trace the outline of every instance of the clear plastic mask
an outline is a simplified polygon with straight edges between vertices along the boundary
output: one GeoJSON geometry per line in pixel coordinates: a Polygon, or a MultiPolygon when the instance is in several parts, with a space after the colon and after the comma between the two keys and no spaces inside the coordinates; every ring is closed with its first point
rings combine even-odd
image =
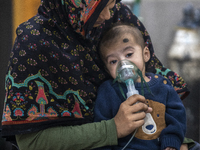
{"type": "Polygon", "coordinates": [[[131,80],[136,81],[138,78],[139,77],[138,72],[139,70],[137,66],[132,62],[128,60],[120,60],[122,61],[118,62],[116,72],[117,81],[119,82],[123,82],[126,83],[124,82],[128,80],[129,79],[133,79],[131,80]]]}

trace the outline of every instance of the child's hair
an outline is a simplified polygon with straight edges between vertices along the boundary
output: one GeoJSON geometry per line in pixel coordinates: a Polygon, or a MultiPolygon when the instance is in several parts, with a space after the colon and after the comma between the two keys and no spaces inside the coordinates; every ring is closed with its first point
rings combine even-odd
{"type": "Polygon", "coordinates": [[[101,55],[101,51],[103,47],[109,47],[109,45],[115,44],[115,41],[125,34],[131,34],[134,38],[137,44],[138,43],[142,48],[143,50],[145,46],[145,43],[142,35],[139,29],[138,28],[133,26],[129,24],[123,23],[117,23],[115,24],[104,33],[103,32],[102,38],[99,44],[100,55],[101,55]]]}

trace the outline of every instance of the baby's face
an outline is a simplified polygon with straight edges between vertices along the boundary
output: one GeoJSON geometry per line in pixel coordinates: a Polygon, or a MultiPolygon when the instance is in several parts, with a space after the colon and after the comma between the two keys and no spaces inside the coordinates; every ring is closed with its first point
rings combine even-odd
{"type": "Polygon", "coordinates": [[[130,34],[126,34],[122,36],[114,43],[113,41],[110,46],[107,47],[103,47],[101,51],[105,65],[109,74],[115,79],[116,77],[116,70],[118,62],[122,60],[126,59],[132,62],[142,71],[143,75],[145,74],[145,62],[147,62],[149,60],[150,54],[149,50],[146,46],[143,51],[142,47],[138,44],[136,43],[134,37],[130,34]],[[146,58],[148,52],[148,59],[146,58]]]}

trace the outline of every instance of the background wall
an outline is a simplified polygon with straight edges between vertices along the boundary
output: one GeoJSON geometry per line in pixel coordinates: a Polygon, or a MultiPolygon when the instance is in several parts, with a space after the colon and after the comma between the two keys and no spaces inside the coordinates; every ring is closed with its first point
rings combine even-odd
{"type": "Polygon", "coordinates": [[[189,3],[193,4],[195,8],[200,8],[200,0],[141,0],[140,15],[142,17],[142,21],[151,36],[152,41],[154,46],[155,52],[159,59],[163,62],[166,67],[169,67],[167,55],[169,49],[173,41],[174,35],[176,31],[177,24],[182,20],[183,16],[183,8],[189,3]]]}
{"type": "MultiPolygon", "coordinates": [[[[0,3],[0,120],[2,116],[2,111],[4,99],[5,92],[4,91],[4,86],[5,74],[7,67],[9,55],[10,50],[12,46],[12,24],[11,20],[12,14],[11,5],[11,1],[9,0],[1,0],[0,3]]],[[[1,128],[1,123],[0,126],[1,128]]]]}
{"type": "MultiPolygon", "coordinates": [[[[0,121],[2,117],[2,113],[4,98],[5,93],[4,90],[4,84],[5,74],[7,67],[9,55],[9,52],[11,48],[12,44],[12,32],[11,15],[11,11],[12,13],[11,6],[11,1],[9,0],[0,0],[0,121]]],[[[5,143],[5,140],[0,137],[0,149],[5,150],[11,149],[11,145],[9,143],[5,143]]],[[[1,125],[0,123],[0,127],[1,129],[1,125]]]]}
{"type": "Polygon", "coordinates": [[[27,20],[36,14],[38,10],[38,8],[40,4],[41,0],[12,0],[12,9],[13,13],[12,18],[13,30],[13,40],[14,40],[16,36],[15,31],[19,24],[20,24],[27,20]]]}

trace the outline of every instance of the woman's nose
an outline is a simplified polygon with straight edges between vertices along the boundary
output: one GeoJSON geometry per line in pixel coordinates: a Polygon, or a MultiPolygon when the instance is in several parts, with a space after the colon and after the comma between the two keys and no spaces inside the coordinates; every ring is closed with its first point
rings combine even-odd
{"type": "Polygon", "coordinates": [[[105,7],[100,14],[100,17],[105,20],[109,20],[111,16],[110,15],[110,11],[108,7],[105,7]]]}

